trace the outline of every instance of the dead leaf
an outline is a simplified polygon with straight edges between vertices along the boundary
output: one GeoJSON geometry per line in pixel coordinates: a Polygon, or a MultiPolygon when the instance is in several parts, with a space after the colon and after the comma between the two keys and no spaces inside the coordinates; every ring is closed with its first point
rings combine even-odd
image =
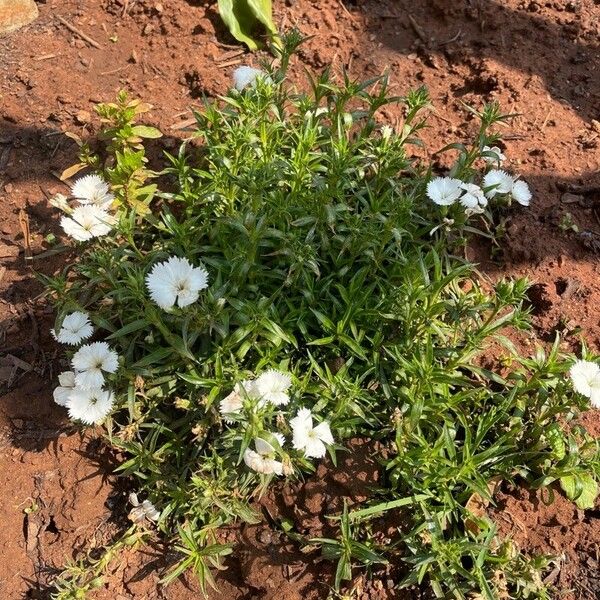
{"type": "Polygon", "coordinates": [[[30,236],[29,219],[27,213],[22,209],[19,210],[18,218],[20,227],[23,234],[25,246],[25,259],[32,259],[31,243],[30,236]]]}
{"type": "Polygon", "coordinates": [[[85,164],[78,163],[64,170],[60,176],[60,181],[64,181],[68,179],[73,176],[86,167],[85,164]]]}
{"type": "MultiPolygon", "coordinates": [[[[491,500],[483,497],[479,494],[475,492],[468,500],[464,507],[477,519],[484,517],[491,500]]],[[[472,533],[476,535],[481,531],[475,519],[467,517],[465,520],[465,528],[472,533]]],[[[501,477],[494,477],[487,484],[490,497],[493,497],[495,493],[502,481],[501,477]]]]}

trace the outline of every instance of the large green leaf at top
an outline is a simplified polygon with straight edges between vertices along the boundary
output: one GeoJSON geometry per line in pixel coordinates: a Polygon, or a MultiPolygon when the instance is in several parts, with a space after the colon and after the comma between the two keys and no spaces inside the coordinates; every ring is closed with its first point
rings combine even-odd
{"type": "Polygon", "coordinates": [[[233,36],[239,41],[246,44],[252,50],[256,50],[258,46],[257,42],[252,36],[254,30],[258,24],[262,24],[270,34],[276,35],[276,28],[272,16],[272,4],[271,0],[218,0],[219,12],[224,22],[233,36]]]}

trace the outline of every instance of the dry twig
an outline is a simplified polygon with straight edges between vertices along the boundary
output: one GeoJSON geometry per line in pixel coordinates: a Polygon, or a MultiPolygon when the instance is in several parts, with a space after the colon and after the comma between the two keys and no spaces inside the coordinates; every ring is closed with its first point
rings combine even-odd
{"type": "Polygon", "coordinates": [[[102,48],[100,44],[96,41],[59,15],[56,16],[58,21],[62,23],[68,30],[77,35],[82,39],[92,46],[98,49],[102,48]]]}
{"type": "Polygon", "coordinates": [[[427,36],[422,28],[417,22],[411,14],[409,14],[408,17],[411,25],[414,31],[424,44],[428,44],[429,40],[427,36]]]}

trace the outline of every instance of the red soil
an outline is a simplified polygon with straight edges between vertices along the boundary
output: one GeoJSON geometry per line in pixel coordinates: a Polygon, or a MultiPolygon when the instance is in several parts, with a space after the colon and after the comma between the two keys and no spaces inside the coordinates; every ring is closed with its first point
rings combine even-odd
{"type": "MultiPolygon", "coordinates": [[[[111,100],[122,87],[156,106],[149,119],[168,135],[160,144],[171,149],[182,135],[178,127],[197,97],[225,92],[236,64],[257,61],[257,56],[242,55],[219,21],[214,2],[197,0],[50,0],[40,3],[40,18],[32,26],[0,39],[0,338],[4,342],[0,362],[0,475],[2,494],[0,505],[0,598],[46,598],[55,567],[107,542],[123,528],[127,496],[110,474],[114,459],[91,433],[77,434],[51,399],[52,382],[60,368],[57,350],[47,334],[52,319],[27,256],[49,248],[44,236],[58,233],[56,212],[46,198],[65,188],[53,174],[73,163],[77,148],[61,131],[94,136],[93,104],[111,100]],[[55,17],[62,16],[98,42],[94,48],[66,29],[55,17]],[[23,221],[29,223],[29,241],[24,238],[23,221]]],[[[292,69],[346,66],[352,76],[363,79],[389,70],[395,93],[422,85],[429,87],[436,110],[424,135],[430,155],[449,141],[468,139],[476,126],[463,106],[497,98],[505,110],[519,114],[504,131],[510,166],[531,184],[535,198],[531,208],[514,210],[506,224],[503,258],[490,259],[488,248],[473,253],[490,279],[524,274],[533,282],[534,334],[523,341],[523,348],[551,340],[557,330],[565,336],[564,349],[578,350],[580,327],[589,346],[600,350],[599,216],[600,179],[600,6],[597,1],[428,0],[418,3],[401,0],[276,0],[276,19],[282,29],[294,26],[313,38],[305,44],[292,69]]],[[[503,533],[510,533],[525,551],[565,554],[559,570],[549,575],[571,600],[598,599],[599,511],[579,512],[559,495],[549,507],[524,489],[501,495],[496,516],[503,533]]],[[[242,546],[219,579],[220,590],[211,599],[325,598],[332,569],[315,552],[303,554],[266,524],[225,533],[242,546]]],[[[324,531],[324,514],[339,507],[340,497],[356,502],[377,473],[371,465],[353,462],[340,471],[323,465],[301,490],[290,487],[262,502],[272,516],[289,516],[311,536],[324,531]]],[[[191,576],[164,589],[157,582],[170,557],[159,547],[123,554],[96,597],[109,599],[198,598],[191,576]]],[[[358,598],[414,598],[389,591],[392,574],[364,587],[357,579],[358,598]]],[[[34,269],[49,273],[59,269],[64,257],[33,261],[34,269]]],[[[600,418],[590,412],[583,421],[592,433],[600,435],[600,418]]],[[[380,118],[394,124],[400,119],[398,109],[386,108],[380,118]]]]}

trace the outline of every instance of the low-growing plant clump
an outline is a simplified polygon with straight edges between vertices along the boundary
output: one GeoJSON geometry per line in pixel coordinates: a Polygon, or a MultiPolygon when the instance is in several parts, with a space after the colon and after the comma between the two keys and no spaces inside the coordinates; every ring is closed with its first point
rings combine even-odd
{"type": "Polygon", "coordinates": [[[108,150],[105,161],[81,144],[81,163],[69,171],[70,176],[85,165],[96,171],[75,181],[71,198],[56,197],[65,233],[81,244],[79,258],[46,283],[58,310],[55,338],[67,346],[70,368],[61,374],[55,397],[81,425],[104,424],[107,443],[125,458],[117,471],[134,482],[132,526],[102,559],[70,565],[56,583],[56,598],[72,598],[95,587],[108,560],[124,543],[139,543],[155,530],[174,541],[182,559],[163,579],[167,582],[192,568],[205,592],[214,583],[210,571],[236,548],[220,542],[221,525],[260,520],[253,503],[272,483],[305,478],[326,455],[334,463],[351,438],[375,439],[381,449],[381,484],[370,501],[333,516],[340,525],[337,539],[295,540],[322,547],[324,555],[338,562],[332,588],[340,591],[360,568],[373,572],[383,563],[399,564],[406,575],[396,586],[419,584],[440,598],[550,598],[540,576],[547,559],[523,556],[510,540],[499,539],[492,521],[478,508],[492,499],[494,486],[505,480],[542,488],[557,482],[582,509],[594,505],[600,471],[598,444],[574,420],[579,411],[600,403],[600,369],[590,355],[581,361],[559,354],[558,339],[548,353],[539,348],[533,357],[520,357],[502,330],[528,328],[527,281],[503,280],[485,292],[473,265],[460,257],[468,235],[494,236],[496,221],[514,202],[527,207],[532,198],[526,183],[501,167],[505,159],[492,126],[509,118],[491,104],[472,114],[482,124],[472,144],[452,143],[443,150],[457,154],[450,174],[437,178],[413,153],[430,104],[424,88],[392,98],[385,78],[359,83],[325,73],[308,80],[306,93],[289,88],[285,78],[290,57],[301,40],[293,33],[284,38],[280,59],[264,73],[246,69],[237,74],[234,90],[196,114],[196,132],[165,164],[160,189],[146,162],[143,140],[161,133],[135,122],[149,107],[122,94],[116,103],[98,106],[108,150]],[[390,511],[405,510],[409,526],[384,545],[368,536],[373,523],[390,511]],[[404,122],[396,129],[376,122],[376,111],[394,101],[404,104],[404,122]],[[480,358],[491,342],[503,344],[510,359],[493,371],[483,367],[480,358]]]}

